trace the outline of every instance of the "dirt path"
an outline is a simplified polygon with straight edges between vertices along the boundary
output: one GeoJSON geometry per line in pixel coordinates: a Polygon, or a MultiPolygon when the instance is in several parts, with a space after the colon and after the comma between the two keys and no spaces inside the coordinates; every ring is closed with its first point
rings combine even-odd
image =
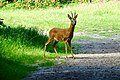
{"type": "MultiPolygon", "coordinates": [[[[120,53],[112,53],[110,54],[83,54],[75,55],[76,60],[75,58],[74,60],[70,58],[67,60],[66,60],[64,64],[59,64],[59,66],[52,67],[46,68],[48,67],[40,68],[36,71],[34,72],[24,79],[22,80],[120,80],[120,53]]],[[[59,59],[59,62],[63,60],[62,58],[60,61],[59,59]]]]}
{"type": "MultiPolygon", "coordinates": [[[[73,50],[75,53],[83,53],[81,54],[76,54],[74,60],[73,60],[70,55],[68,60],[67,60],[63,57],[58,61],[58,65],[56,66],[47,68],[47,67],[38,68],[38,70],[32,73],[22,80],[120,80],[120,40],[120,36],[113,36],[110,38],[100,37],[102,36],[97,35],[96,39],[97,38],[99,38],[99,40],[80,40],[74,41],[72,42],[73,46],[73,50]]],[[[86,33],[86,36],[89,36],[94,37],[96,36],[94,35],[87,35],[86,33]]],[[[75,34],[77,35],[75,36],[80,35],[80,33],[79,34],[75,34]]],[[[81,35],[85,35],[85,34],[83,34],[81,35]]]]}
{"type": "Polygon", "coordinates": [[[80,32],[76,33],[75,32],[74,36],[86,36],[91,38],[95,38],[91,40],[76,40],[72,42],[73,46],[73,49],[74,53],[88,53],[86,54],[94,53],[92,54],[99,53],[116,53],[120,52],[120,33],[117,33],[111,36],[112,37],[101,36],[97,34],[92,34],[80,32]]]}
{"type": "Polygon", "coordinates": [[[106,39],[108,40],[82,40],[74,41],[71,43],[75,45],[74,46],[73,49],[74,53],[85,53],[83,54],[88,53],[86,54],[94,53],[92,54],[99,53],[115,53],[120,52],[120,41],[116,40],[110,40],[106,39]]]}

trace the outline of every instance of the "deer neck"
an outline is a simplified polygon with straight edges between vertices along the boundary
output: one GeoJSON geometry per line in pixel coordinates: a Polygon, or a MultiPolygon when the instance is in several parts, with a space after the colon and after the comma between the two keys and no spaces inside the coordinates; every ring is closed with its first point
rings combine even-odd
{"type": "Polygon", "coordinates": [[[74,25],[71,23],[69,28],[70,36],[73,36],[73,32],[74,32],[75,25],[74,25]]]}

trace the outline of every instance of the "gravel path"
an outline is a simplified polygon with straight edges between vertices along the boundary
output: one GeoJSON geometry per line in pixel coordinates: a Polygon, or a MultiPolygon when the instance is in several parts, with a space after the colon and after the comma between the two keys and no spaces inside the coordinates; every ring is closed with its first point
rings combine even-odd
{"type": "Polygon", "coordinates": [[[115,53],[120,52],[120,41],[116,40],[110,40],[106,39],[108,40],[82,40],[74,41],[71,43],[75,45],[74,46],[73,49],[74,53],[85,53],[83,54],[88,53],[86,54],[94,53],[92,54],[99,53],[115,53]]]}
{"type": "MultiPolygon", "coordinates": [[[[65,60],[66,63],[62,64],[59,64],[59,66],[49,67],[50,68],[45,67],[41,67],[36,71],[31,74],[27,77],[22,80],[120,80],[120,53],[112,53],[110,54],[83,54],[75,55],[76,60],[75,58],[74,60],[70,57],[70,55],[68,60],[65,60]]],[[[65,59],[60,59],[59,62],[63,60],[65,59]]]]}
{"type": "MultiPolygon", "coordinates": [[[[76,53],[84,53],[82,54],[77,54],[75,55],[75,59],[72,59],[70,55],[68,60],[67,60],[63,57],[59,60],[55,60],[58,61],[58,65],[53,67],[43,67],[37,68],[39,69],[35,71],[30,74],[25,78],[22,80],[120,80],[120,39],[119,41],[120,37],[116,35],[108,39],[107,38],[103,40],[81,40],[73,41],[72,44],[76,46],[73,47],[73,51],[76,53]]],[[[77,33],[76,36],[79,34],[80,35],[84,35],[88,36],[95,37],[95,35],[90,35],[79,33],[77,33]]],[[[106,37],[102,36],[102,37],[98,35],[97,35],[96,39],[97,38],[101,39],[106,37]]]]}

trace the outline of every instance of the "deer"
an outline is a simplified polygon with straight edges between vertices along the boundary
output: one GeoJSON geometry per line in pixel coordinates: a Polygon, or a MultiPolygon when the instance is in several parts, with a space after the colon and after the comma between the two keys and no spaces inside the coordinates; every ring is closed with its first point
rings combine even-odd
{"type": "Polygon", "coordinates": [[[72,58],[74,58],[73,51],[72,53],[71,40],[72,40],[75,27],[76,23],[76,19],[78,15],[78,13],[77,15],[75,11],[74,14],[71,12],[71,17],[68,13],[68,17],[70,20],[71,21],[70,26],[71,27],[63,29],[61,28],[52,28],[49,32],[49,38],[47,42],[45,43],[44,52],[44,56],[42,57],[45,57],[46,48],[48,44],[54,40],[56,41],[53,43],[53,48],[56,54],[56,58],[60,59],[58,58],[60,58],[57,52],[56,48],[56,44],[60,41],[64,42],[65,46],[66,56],[66,58],[68,58],[67,53],[67,49],[69,46],[72,56],[72,58]]]}

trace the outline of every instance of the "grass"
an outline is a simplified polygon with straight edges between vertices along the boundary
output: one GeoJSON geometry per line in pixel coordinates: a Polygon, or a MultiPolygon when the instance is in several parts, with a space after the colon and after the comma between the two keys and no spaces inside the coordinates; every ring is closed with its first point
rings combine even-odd
{"type": "MultiPolygon", "coordinates": [[[[55,54],[53,49],[52,47],[52,43],[48,45],[46,54],[48,58],[44,61],[42,57],[43,55],[43,51],[44,45],[48,38],[47,36],[42,35],[42,30],[49,30],[54,27],[64,28],[68,28],[70,23],[69,18],[68,20],[67,15],[72,9],[72,11],[76,11],[78,13],[77,24],[75,30],[75,32],[87,32],[92,34],[96,34],[108,36],[120,32],[120,27],[119,29],[120,23],[120,18],[119,20],[120,14],[120,9],[119,11],[120,6],[120,2],[116,2],[98,3],[86,4],[72,4],[66,7],[58,9],[53,8],[43,9],[26,10],[22,9],[15,10],[13,9],[0,9],[0,18],[3,18],[5,26],[0,26],[0,76],[0,80],[19,80],[26,76],[27,74],[36,69],[36,67],[32,66],[28,66],[28,65],[37,63],[37,61],[41,61],[42,63],[38,65],[41,66],[50,66],[55,65],[54,61],[47,60],[51,58],[53,59],[55,58],[55,54]]],[[[64,55],[64,51],[65,52],[63,43],[59,43],[57,46],[57,51],[58,51],[60,55],[64,55]]],[[[73,38],[75,39],[92,39],[89,37],[83,36],[81,37],[73,38]]]]}
{"type": "MultiPolygon", "coordinates": [[[[41,35],[43,34],[39,32],[39,35],[37,30],[32,28],[27,28],[20,26],[16,27],[4,26],[0,26],[0,62],[1,60],[0,67],[0,79],[3,80],[14,80],[12,79],[18,80],[23,78],[29,73],[34,70],[39,66],[51,66],[55,65],[55,61],[48,60],[51,58],[53,59],[55,58],[55,54],[53,53],[52,46],[52,42],[49,46],[48,44],[46,55],[47,57],[44,61],[43,56],[43,51],[44,45],[48,38],[48,37],[41,35]],[[42,63],[37,66],[31,66],[29,65],[35,64],[39,61],[40,62],[42,63]]],[[[63,48],[62,43],[58,44],[61,45],[56,49],[63,48]]],[[[59,52],[64,53],[64,50],[58,50],[59,52]]],[[[61,55],[63,55],[62,53],[61,55]]]]}
{"type": "Polygon", "coordinates": [[[77,24],[76,28],[75,29],[76,32],[85,32],[98,33],[102,35],[103,33],[106,34],[107,34],[108,31],[110,31],[112,32],[108,34],[111,34],[115,32],[119,32],[120,30],[119,25],[120,27],[120,18],[119,20],[120,14],[120,9],[119,11],[120,6],[120,2],[115,2],[111,1],[113,2],[100,3],[84,4],[73,4],[63,8],[57,9],[52,8],[44,9],[25,10],[21,9],[15,10],[7,9],[9,10],[3,9],[1,9],[0,12],[0,17],[5,19],[4,23],[11,26],[18,26],[20,25],[28,27],[33,27],[41,30],[49,30],[54,27],[64,28],[68,28],[70,23],[69,19],[67,18],[67,14],[71,12],[69,11],[76,11],[78,13],[77,24]]]}
{"type": "Polygon", "coordinates": [[[94,38],[87,36],[76,36],[72,39],[75,40],[79,40],[77,39],[86,40],[96,40],[96,38],[94,38]]]}

